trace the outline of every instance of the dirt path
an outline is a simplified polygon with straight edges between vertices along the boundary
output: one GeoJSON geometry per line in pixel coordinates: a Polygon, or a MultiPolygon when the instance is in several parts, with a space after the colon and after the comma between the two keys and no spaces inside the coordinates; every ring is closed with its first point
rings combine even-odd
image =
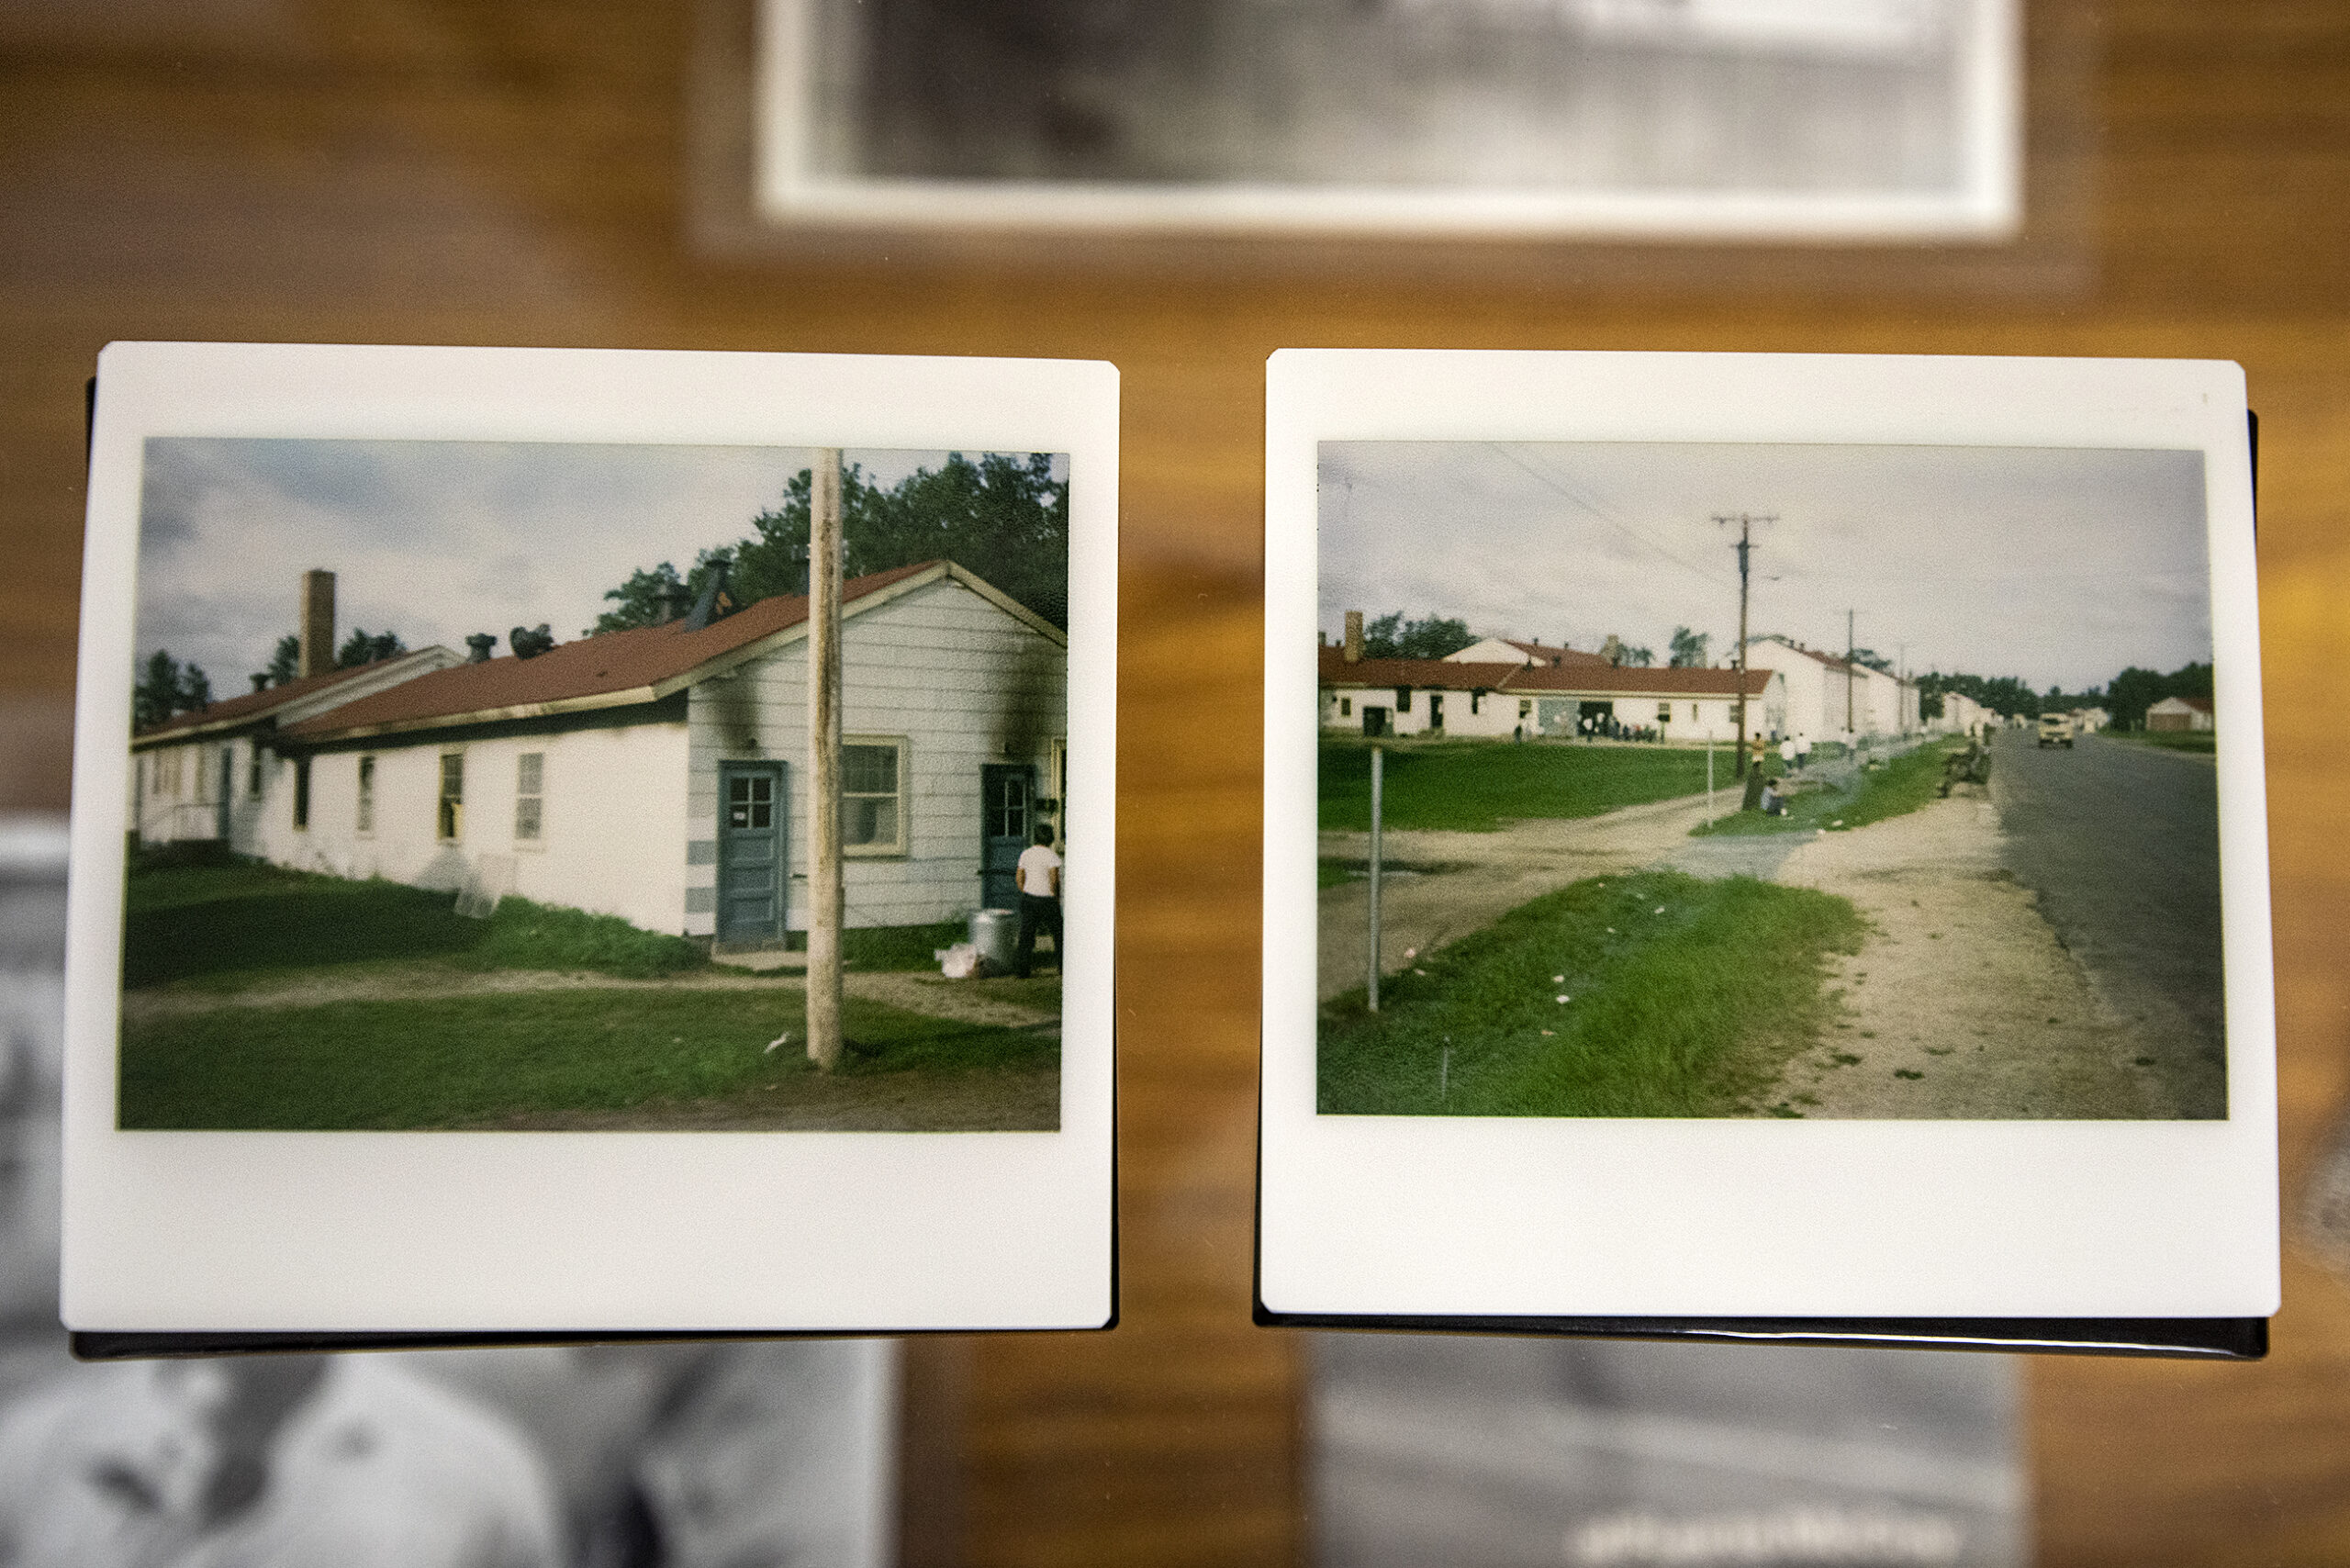
{"type": "Polygon", "coordinates": [[[1811,1118],[2086,1119],[2169,1117],[2180,1114],[2158,1074],[2137,1063],[2130,1029],[2102,1003],[2078,962],[2064,949],[2029,891],[2002,867],[1998,811],[1978,794],[1931,802],[1915,812],[1852,832],[1818,835],[1787,857],[1774,879],[1851,899],[1874,928],[1860,955],[1834,959],[1828,985],[1841,995],[1845,1016],[1822,1043],[1793,1062],[1765,1103],[1785,1102],[1811,1118]]]}
{"type": "MultiPolygon", "coordinates": [[[[1699,796],[1627,808],[1593,817],[1516,822],[1496,832],[1392,831],[1382,835],[1382,973],[1393,973],[1423,953],[1489,925],[1506,911],[1577,879],[1622,872],[1652,864],[1694,842],[1688,833],[1706,819],[1706,800],[1699,796]],[[1412,870],[1416,867],[1443,868],[1434,875],[1412,870]]],[[[1368,883],[1358,879],[1322,890],[1318,902],[1317,998],[1325,1001],[1367,980],[1368,883]]],[[[1367,833],[1322,833],[1319,854],[1360,862],[1369,851],[1367,833]]],[[[1736,801],[1726,790],[1717,801],[1724,810],[1736,801]]]]}
{"type": "MultiPolygon", "coordinates": [[[[232,1008],[299,1008],[352,1001],[403,1001],[587,990],[628,991],[739,991],[767,993],[800,991],[796,971],[789,980],[721,968],[655,980],[627,980],[588,972],[519,970],[467,971],[432,963],[373,969],[362,974],[310,974],[226,993],[180,987],[130,991],[123,998],[126,1025],[232,1008]]],[[[1058,1014],[984,994],[968,984],[919,972],[851,972],[843,978],[847,995],[956,1022],[1023,1028],[1057,1022],[1058,1014]]]]}

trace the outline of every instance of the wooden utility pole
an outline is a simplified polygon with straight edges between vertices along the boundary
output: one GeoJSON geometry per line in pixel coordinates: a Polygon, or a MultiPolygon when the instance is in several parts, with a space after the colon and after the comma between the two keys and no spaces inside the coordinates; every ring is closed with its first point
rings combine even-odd
{"type": "Polygon", "coordinates": [[[1747,774],[1746,709],[1749,586],[1751,523],[1776,521],[1774,516],[1757,517],[1743,512],[1737,514],[1715,514],[1713,520],[1718,526],[1737,522],[1741,533],[1734,547],[1738,554],[1740,582],[1740,609],[1737,655],[1734,667],[1740,675],[1735,700],[1735,722],[1737,733],[1736,776],[1743,780],[1747,774]]]}
{"type": "Polygon", "coordinates": [[[1847,734],[1855,734],[1853,692],[1855,673],[1853,664],[1853,655],[1856,651],[1853,628],[1855,612],[1848,608],[1847,689],[1847,734]]]}
{"type": "Polygon", "coordinates": [[[842,577],[841,451],[822,448],[814,454],[811,490],[807,663],[811,907],[806,985],[808,1054],[822,1070],[834,1069],[841,1055],[843,888],[840,812],[841,771],[841,689],[840,596],[842,577]]]}

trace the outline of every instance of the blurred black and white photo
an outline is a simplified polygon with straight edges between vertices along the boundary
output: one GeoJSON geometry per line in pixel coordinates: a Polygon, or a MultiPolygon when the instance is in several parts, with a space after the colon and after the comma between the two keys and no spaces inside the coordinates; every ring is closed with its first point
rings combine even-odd
{"type": "Polygon", "coordinates": [[[2006,0],[1186,0],[1157,6],[1121,0],[764,0],[757,201],[772,219],[979,226],[1816,238],[1999,237],[2018,221],[2014,7],[2006,0]]]}
{"type": "Polygon", "coordinates": [[[881,1340],[526,1348],[341,1355],[270,1355],[85,1364],[72,1360],[57,1314],[59,1146],[66,834],[62,818],[0,816],[0,1560],[27,1568],[614,1568],[645,1564],[836,1563],[873,1568],[891,1559],[897,1389],[895,1347],[881,1340]]]}
{"type": "Polygon", "coordinates": [[[2018,1376],[2010,1360],[1884,1350],[1387,1335],[1324,1335],[1313,1340],[1309,1431],[1316,1568],[1403,1568],[1439,1562],[1463,1568],[1568,1563],[1582,1568],[1716,1568],[1834,1563],[1857,1568],[2008,1568],[2027,1562],[2025,1487],[2017,1439],[2018,1376]]]}

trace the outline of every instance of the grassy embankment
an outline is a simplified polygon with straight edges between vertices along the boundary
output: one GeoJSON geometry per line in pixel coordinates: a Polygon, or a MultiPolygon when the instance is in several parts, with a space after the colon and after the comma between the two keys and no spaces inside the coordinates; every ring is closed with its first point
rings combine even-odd
{"type": "MultiPolygon", "coordinates": [[[[999,1094],[1006,1076],[1028,1079],[1033,1102],[1058,1075],[1058,1041],[1028,1032],[949,1021],[850,999],[844,1029],[854,1047],[842,1070],[819,1080],[798,1047],[766,1049],[780,1033],[803,1039],[804,994],[795,984],[718,991],[667,986],[431,996],[490,970],[584,971],[635,980],[693,980],[711,965],[697,944],[607,917],[509,898],[486,922],[455,916],[451,897],[381,881],[349,881],[237,862],[144,866],[129,878],[124,965],[126,989],[196,995],[198,1006],[129,1010],[121,1042],[121,1125],[127,1127],[421,1128],[476,1124],[539,1114],[647,1109],[647,1125],[659,1125],[660,1108],[735,1098],[760,1113],[816,1091],[838,1104],[846,1079],[876,1078],[875,1092],[904,1107],[904,1125],[968,1125],[969,1102],[999,1094]],[[270,1006],[225,1005],[238,993],[297,982],[350,999],[270,1006]]],[[[968,982],[1002,1000],[1057,1012],[1058,979],[968,982]]],[[[911,968],[914,945],[936,935],[928,927],[870,934],[878,968],[911,968]]]]}
{"type": "Polygon", "coordinates": [[[1325,1007],[1317,1038],[1318,1109],[1326,1114],[1684,1117],[1797,1113],[1758,1103],[1786,1060],[1810,1045],[1836,1005],[1820,989],[1828,954],[1858,951],[1864,924],[1846,900],[1742,878],[1707,882],[1669,871],[1582,880],[1515,909],[1492,926],[1424,958],[1416,968],[1382,981],[1381,1012],[1369,1014],[1358,991],[1325,1007]]]}
{"type": "MultiPolygon", "coordinates": [[[[1852,789],[1842,790],[1797,778],[1785,814],[1774,817],[1756,812],[1731,812],[1693,830],[1693,834],[1763,834],[1823,829],[1833,831],[1856,828],[1912,812],[1939,797],[1946,756],[1965,744],[1954,739],[1925,744],[1904,755],[1868,768],[1854,777],[1852,789]]],[[[1779,778],[1782,772],[1777,757],[1767,761],[1766,778],[1779,778]]]]}
{"type": "Polygon", "coordinates": [[[2099,739],[2117,741],[2131,745],[2203,755],[2216,755],[2216,731],[2142,731],[2120,732],[2109,729],[2097,733],[2099,739]]]}

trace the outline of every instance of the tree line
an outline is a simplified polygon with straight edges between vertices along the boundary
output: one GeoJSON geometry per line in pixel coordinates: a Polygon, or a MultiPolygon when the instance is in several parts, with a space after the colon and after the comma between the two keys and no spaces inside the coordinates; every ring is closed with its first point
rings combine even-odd
{"type": "MultiPolygon", "coordinates": [[[[943,557],[963,565],[1058,628],[1068,627],[1068,483],[1053,478],[1051,454],[984,454],[976,460],[953,452],[939,469],[922,468],[892,487],[878,486],[855,463],[843,471],[844,576],[854,577],[943,557]]],[[[702,551],[683,575],[669,560],[636,571],[601,597],[611,605],[582,636],[659,624],[669,619],[677,597],[698,598],[722,559],[729,566],[726,597],[729,606],[746,605],[775,595],[805,593],[812,480],[804,468],[788,482],[781,503],[752,519],[752,532],[732,545],[702,551]]],[[[133,692],[134,724],[143,730],[213,701],[209,678],[201,667],[158,648],[143,665],[133,692]]],[[[335,652],[334,668],[352,668],[408,651],[397,634],[354,629],[335,652]]],[[[285,685],[299,674],[300,639],[289,633],[278,641],[265,667],[252,676],[255,689],[285,685]]],[[[509,633],[511,651],[524,657],[554,645],[543,627],[509,633]]]]}
{"type": "Polygon", "coordinates": [[[1970,674],[1932,672],[1918,678],[1921,717],[1930,720],[1942,716],[1945,693],[1957,692],[2006,718],[2038,718],[2042,713],[2087,707],[2104,707],[2117,728],[2142,729],[2148,707],[2171,696],[2208,699],[2212,695],[2212,666],[2207,662],[2192,662],[2166,674],[2133,666],[2125,668],[2102,689],[2091,687],[2070,694],[2053,685],[2043,694],[2016,677],[1986,678],[1970,674]]]}

